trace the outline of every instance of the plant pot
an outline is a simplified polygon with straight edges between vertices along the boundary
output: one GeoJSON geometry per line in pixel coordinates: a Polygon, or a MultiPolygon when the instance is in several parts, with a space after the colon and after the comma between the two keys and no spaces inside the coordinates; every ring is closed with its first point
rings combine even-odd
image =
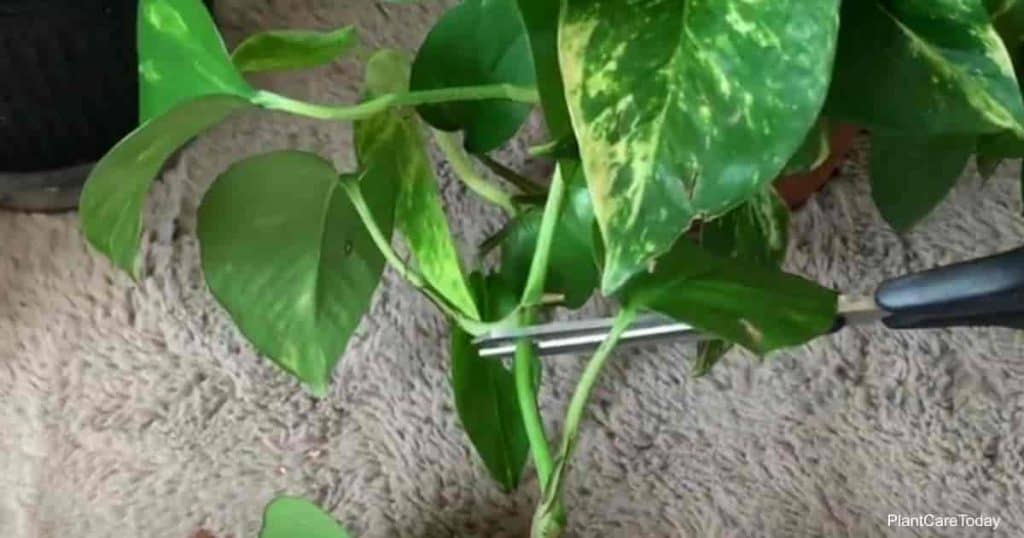
{"type": "Polygon", "coordinates": [[[59,210],[75,207],[79,190],[93,163],[136,125],[138,111],[135,41],[136,0],[0,0],[0,154],[0,206],[32,210],[59,210]]]}
{"type": "Polygon", "coordinates": [[[811,196],[823,188],[825,184],[834,177],[843,161],[852,149],[859,131],[857,127],[847,124],[840,124],[832,131],[830,139],[830,155],[822,164],[809,172],[785,176],[775,182],[775,187],[777,191],[791,209],[796,209],[804,205],[811,196]]]}

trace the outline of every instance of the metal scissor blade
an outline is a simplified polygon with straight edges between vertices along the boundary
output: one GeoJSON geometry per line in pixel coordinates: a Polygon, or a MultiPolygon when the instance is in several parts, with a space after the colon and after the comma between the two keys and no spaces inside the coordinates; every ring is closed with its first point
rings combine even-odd
{"type": "MultiPolygon", "coordinates": [[[[613,317],[587,320],[560,321],[527,327],[496,330],[475,339],[481,358],[500,358],[513,356],[518,341],[524,339],[530,340],[539,356],[583,352],[595,350],[607,336],[614,322],[613,317]]],[[[656,343],[670,340],[674,342],[697,342],[716,338],[687,325],[658,314],[649,314],[638,317],[620,338],[620,345],[656,343]]],[[[847,326],[876,322],[886,313],[877,307],[871,298],[842,296],[839,300],[839,316],[847,326]]]]}
{"type": "MultiPolygon", "coordinates": [[[[597,348],[607,336],[614,322],[613,318],[557,322],[523,328],[498,331],[480,337],[475,342],[479,347],[480,357],[499,358],[513,355],[518,341],[525,338],[530,340],[539,356],[589,351],[597,348]]],[[[669,340],[696,341],[707,338],[700,332],[686,324],[677,322],[660,315],[645,315],[637,319],[620,337],[620,345],[627,345],[633,343],[669,340]]]]}

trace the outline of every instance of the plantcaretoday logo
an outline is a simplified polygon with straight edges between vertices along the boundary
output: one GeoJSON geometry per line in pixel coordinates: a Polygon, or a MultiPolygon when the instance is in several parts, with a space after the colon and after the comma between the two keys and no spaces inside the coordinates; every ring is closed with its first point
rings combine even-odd
{"type": "Polygon", "coordinates": [[[989,528],[997,530],[1001,522],[1001,517],[982,514],[977,516],[968,514],[947,515],[927,514],[914,515],[888,514],[887,519],[887,527],[954,527],[977,528],[989,528]]]}

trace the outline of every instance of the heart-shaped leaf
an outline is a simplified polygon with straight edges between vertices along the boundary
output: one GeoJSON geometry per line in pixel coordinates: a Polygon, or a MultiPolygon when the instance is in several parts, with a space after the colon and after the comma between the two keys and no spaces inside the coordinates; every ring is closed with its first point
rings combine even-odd
{"type": "MultiPolygon", "coordinates": [[[[442,205],[433,165],[426,151],[418,119],[414,116],[398,110],[389,110],[355,124],[356,152],[366,183],[391,182],[399,185],[396,220],[398,228],[405,238],[421,272],[428,282],[460,311],[473,318],[479,319],[473,299],[464,278],[459,258],[442,205]]],[[[405,90],[408,83],[409,62],[404,55],[396,51],[384,50],[375,54],[367,63],[367,88],[371,96],[405,90]]]]}
{"type": "MultiPolygon", "coordinates": [[[[411,85],[412,90],[428,90],[453,87],[504,83],[532,87],[535,77],[531,53],[524,26],[514,0],[465,0],[444,14],[432,29],[419,51],[412,68],[411,85]]],[[[531,106],[513,102],[487,100],[449,103],[419,107],[419,112],[430,125],[445,131],[465,130],[464,144],[471,153],[485,153],[500,146],[515,134],[530,112],[531,106]]]]}
{"type": "Polygon", "coordinates": [[[181,104],[165,114],[148,121],[126,137],[102,158],[92,171],[83,189],[80,201],[79,212],[84,233],[89,242],[120,268],[136,278],[140,277],[137,259],[141,241],[142,209],[153,180],[171,155],[197,134],[218,123],[234,112],[248,107],[250,103],[238,97],[223,95],[209,95],[181,104]]]}
{"type": "Polygon", "coordinates": [[[907,230],[942,201],[958,179],[975,147],[975,138],[970,136],[935,136],[931,137],[890,135],[876,133],[872,136],[870,162],[872,196],[883,217],[897,230],[907,230]]]}
{"type": "MultiPolygon", "coordinates": [[[[451,338],[452,383],[457,411],[464,429],[492,477],[508,492],[517,488],[527,457],[529,445],[518,402],[514,376],[499,360],[480,357],[470,335],[453,323],[451,338]]],[[[485,277],[475,273],[471,278],[474,283],[481,310],[488,321],[501,319],[518,305],[519,293],[498,275],[485,277]]]]}
{"type": "Polygon", "coordinates": [[[626,308],[655,310],[727,341],[739,344],[757,353],[764,353],[780,348],[799,345],[828,332],[835,322],[838,294],[797,276],[754,264],[739,263],[732,259],[714,257],[684,237],[680,239],[666,255],[658,259],[653,272],[638,275],[623,289],[626,308]]]}
{"type": "Polygon", "coordinates": [[[989,15],[980,0],[861,0],[843,2],[842,21],[834,78],[828,104],[828,115],[877,129],[913,135],[990,133],[1006,130],[1017,132],[1024,130],[1024,107],[1010,57],[990,21],[989,15]]]}
{"type": "Polygon", "coordinates": [[[264,513],[262,527],[258,538],[350,538],[348,532],[318,507],[312,503],[303,499],[288,497],[278,497],[268,504],[264,513]]]}
{"type": "Polygon", "coordinates": [[[573,124],[606,248],[602,290],[610,294],[670,247],[694,219],[719,216],[753,196],[760,186],[773,180],[803,141],[819,113],[828,86],[838,23],[838,1],[670,0],[637,4],[626,0],[566,0],[560,28],[560,60],[573,124]]]}
{"type": "Polygon", "coordinates": [[[350,50],[357,42],[355,29],[349,25],[333,31],[325,32],[290,30],[276,30],[259,33],[249,37],[238,46],[232,54],[231,58],[238,71],[246,72],[299,69],[314,67],[329,63],[350,50]]]}
{"type": "MultiPolygon", "coordinates": [[[[325,395],[331,372],[370,303],[384,266],[384,260],[349,200],[332,165],[316,155],[295,151],[282,151],[254,157],[235,164],[217,179],[204,198],[197,218],[203,270],[210,289],[254,347],[307,385],[315,395],[325,395]]],[[[362,182],[362,191],[380,228],[389,234],[392,226],[397,186],[390,181],[362,182]]]]}
{"type": "Polygon", "coordinates": [[[143,203],[153,181],[170,155],[195,136],[221,121],[233,112],[249,106],[256,92],[241,77],[232,65],[214,24],[201,0],[140,0],[138,25],[141,125],[104,156],[91,173],[84,187],[80,204],[80,215],[85,235],[94,247],[108,257],[119,267],[138,278],[137,257],[141,239],[143,203]]]}

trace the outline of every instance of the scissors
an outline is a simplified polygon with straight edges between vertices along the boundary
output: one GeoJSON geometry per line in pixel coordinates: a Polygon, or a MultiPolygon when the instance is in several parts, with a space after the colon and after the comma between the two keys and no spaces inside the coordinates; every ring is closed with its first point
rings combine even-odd
{"type": "MultiPolygon", "coordinates": [[[[882,282],[871,296],[840,295],[837,317],[829,335],[847,327],[881,322],[888,329],[901,330],[955,327],[1004,327],[1024,329],[1024,246],[1004,253],[905,275],[882,282]]],[[[593,352],[604,340],[612,328],[613,318],[585,320],[560,321],[525,327],[493,330],[473,340],[481,357],[498,359],[513,356],[518,341],[526,339],[532,342],[539,356],[593,352]]],[[[658,314],[647,314],[638,317],[620,337],[620,346],[672,342],[697,342],[716,338],[689,325],[658,314]]]]}

